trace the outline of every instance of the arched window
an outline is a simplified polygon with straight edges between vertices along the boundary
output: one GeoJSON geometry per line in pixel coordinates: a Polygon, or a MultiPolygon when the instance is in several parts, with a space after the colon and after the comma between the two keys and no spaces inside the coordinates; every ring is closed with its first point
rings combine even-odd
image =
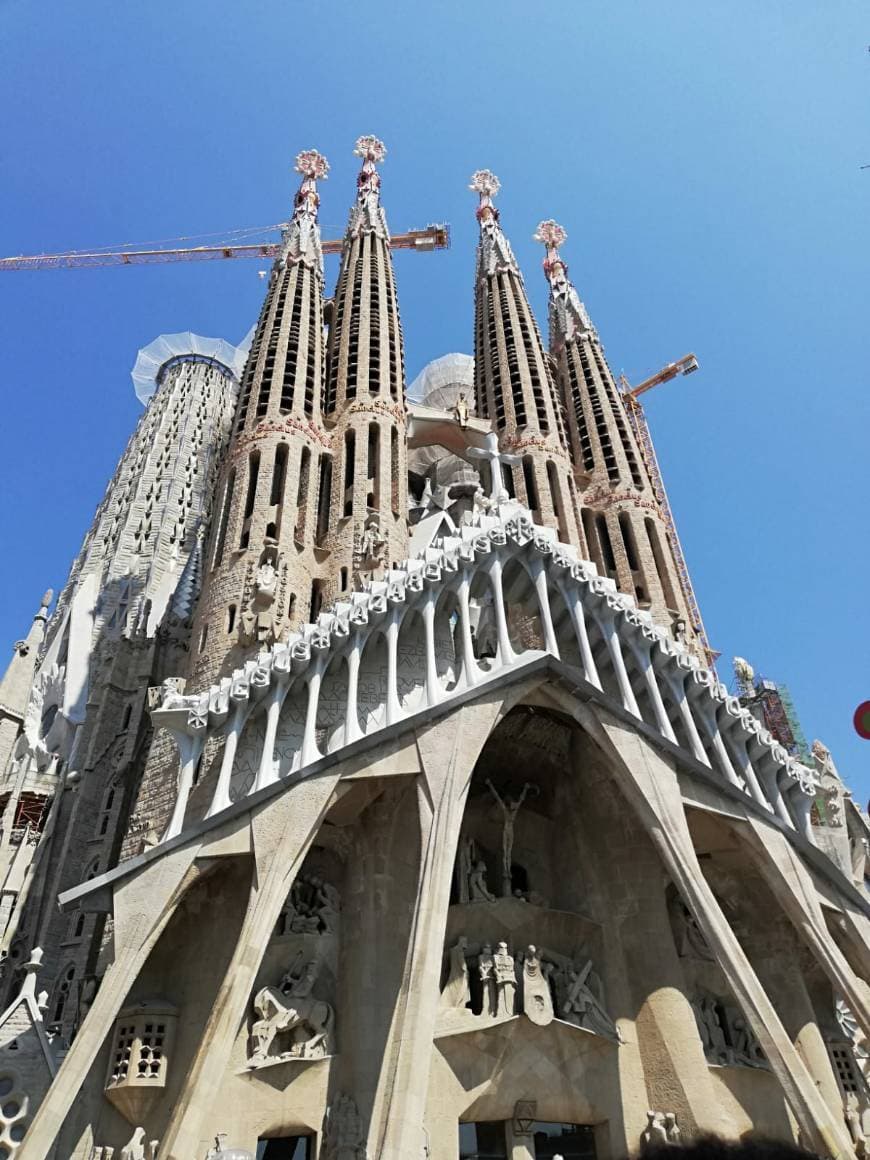
{"type": "Polygon", "coordinates": [[[669,610],[676,613],[678,611],[675,591],[667,567],[659,536],[658,529],[652,519],[648,518],[645,521],[646,530],[666,604],[669,610]]]}
{"type": "Polygon", "coordinates": [[[260,462],[260,451],[254,451],[249,455],[248,480],[246,498],[243,514],[242,530],[239,544],[240,548],[248,548],[250,541],[250,521],[254,508],[256,496],[260,462]]]}
{"type": "Polygon", "coordinates": [[[295,540],[300,544],[304,543],[307,521],[307,512],[311,454],[308,447],[303,447],[300,458],[296,504],[297,508],[296,521],[294,535],[295,540]]]}
{"type": "Polygon", "coordinates": [[[116,787],[111,786],[105,791],[97,819],[95,832],[95,836],[100,837],[105,836],[109,828],[116,798],[116,787]]]}
{"type": "Polygon", "coordinates": [[[54,989],[53,1000],[51,1006],[53,1022],[57,1024],[62,1022],[65,1016],[69,1014],[68,1007],[76,971],[75,964],[69,964],[59,976],[54,989]]]}

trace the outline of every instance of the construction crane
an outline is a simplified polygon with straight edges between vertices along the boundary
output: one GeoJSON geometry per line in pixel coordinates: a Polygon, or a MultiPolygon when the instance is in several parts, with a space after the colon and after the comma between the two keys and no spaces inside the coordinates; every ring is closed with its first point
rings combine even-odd
{"type": "MultiPolygon", "coordinates": [[[[237,258],[275,258],[281,251],[281,241],[256,244],[217,244],[183,248],[100,250],[31,255],[0,258],[0,271],[121,266],[125,265],[156,264],[180,261],[201,261],[237,258]]],[[[414,250],[424,252],[449,248],[450,233],[448,224],[434,224],[421,229],[393,235],[389,241],[393,250],[414,250]]],[[[331,239],[321,242],[324,255],[341,253],[344,239],[331,239]]],[[[272,228],[283,229],[285,225],[281,224],[272,228]]]]}
{"type": "Polygon", "coordinates": [[[690,353],[665,367],[633,388],[623,374],[620,378],[619,385],[627,414],[638,443],[670,541],[681,587],[699,642],[709,665],[713,667],[720,653],[712,649],[708,639],[679,538],[643,408],[638,397],[653,388],[678,376],[692,374],[700,368],[696,355],[690,353]]]}

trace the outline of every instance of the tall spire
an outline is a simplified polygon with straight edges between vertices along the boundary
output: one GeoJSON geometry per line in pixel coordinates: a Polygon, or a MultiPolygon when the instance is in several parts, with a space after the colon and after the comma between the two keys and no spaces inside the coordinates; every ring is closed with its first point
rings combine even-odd
{"type": "Polygon", "coordinates": [[[551,369],[511,246],[501,228],[493,199],[501,187],[498,179],[490,170],[475,171],[469,188],[480,197],[476,213],[480,229],[475,281],[475,388],[477,415],[491,419],[503,449],[522,456],[522,470],[512,476],[515,494],[528,506],[537,521],[555,528],[564,541],[580,543],[580,533],[570,462],[568,458],[561,403],[551,369]]]}
{"type": "Polygon", "coordinates": [[[332,577],[324,591],[325,599],[347,590],[353,576],[363,579],[358,548],[362,535],[376,526],[385,542],[384,560],[397,560],[407,555],[407,453],[403,340],[387,222],[380,200],[381,178],[376,166],[387,155],[383,142],[373,135],[358,137],[353,152],[362,159],[355,201],[350,211],[335,296],[334,316],[329,336],[325,414],[333,420],[334,468],[328,542],[332,552],[332,577]]]}
{"type": "Polygon", "coordinates": [[[511,270],[519,277],[521,276],[512,249],[499,224],[500,214],[493,202],[501,187],[500,181],[490,170],[483,169],[477,171],[472,175],[469,188],[480,196],[476,215],[480,228],[480,237],[478,251],[478,276],[485,274],[491,275],[500,270],[511,270]]]}
{"type": "Polygon", "coordinates": [[[319,195],[317,191],[317,181],[326,179],[330,167],[326,158],[315,149],[301,151],[296,157],[294,167],[302,176],[302,181],[294,199],[294,208],[292,216],[283,233],[280,264],[293,264],[302,262],[312,268],[316,266],[323,276],[323,261],[318,220],[319,195]]]}
{"type": "Polygon", "coordinates": [[[376,165],[384,160],[387,151],[383,142],[375,136],[365,135],[359,137],[355,143],[354,154],[362,159],[363,163],[357,178],[357,196],[355,205],[351,209],[348,231],[348,236],[358,236],[365,232],[375,233],[388,242],[389,236],[384,212],[380,202],[380,190],[381,180],[376,165]]]}
{"type": "Polygon", "coordinates": [[[621,591],[633,595],[662,625],[678,627],[692,648],[697,644],[697,635],[686,601],[672,544],[643,453],[593,324],[571,281],[559,249],[568,236],[564,228],[550,218],[540,223],[533,237],[545,247],[543,269],[550,286],[549,309],[551,351],[566,412],[568,441],[582,513],[581,518],[586,551],[602,573],[615,579],[621,591]]]}
{"type": "Polygon", "coordinates": [[[543,264],[543,269],[550,286],[549,316],[551,349],[555,350],[563,343],[581,334],[586,334],[597,340],[597,334],[584,305],[568,276],[568,267],[561,257],[558,249],[567,239],[567,233],[564,228],[552,219],[540,222],[533,238],[545,246],[546,255],[543,264]]]}
{"type": "Polygon", "coordinates": [[[0,680],[0,779],[3,774],[23,724],[36,668],[39,650],[44,639],[49,607],[54,594],[50,588],[45,593],[26,638],[15,642],[12,657],[5,672],[0,680]]]}

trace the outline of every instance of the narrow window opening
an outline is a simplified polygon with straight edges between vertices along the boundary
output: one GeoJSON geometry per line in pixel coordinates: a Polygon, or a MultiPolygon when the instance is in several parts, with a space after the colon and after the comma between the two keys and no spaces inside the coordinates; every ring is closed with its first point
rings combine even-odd
{"type": "Polygon", "coordinates": [[[260,462],[260,453],[256,451],[251,453],[249,460],[248,482],[245,506],[243,513],[243,525],[240,540],[240,549],[248,548],[250,541],[250,519],[254,509],[257,487],[260,462]]]}
{"type": "Polygon", "coordinates": [[[345,434],[344,447],[345,456],[344,473],[344,494],[343,513],[345,517],[352,515],[353,509],[353,494],[355,474],[355,433],[353,429],[348,429],[345,434]]]}
{"type": "Polygon", "coordinates": [[[208,636],[208,624],[206,623],[201,630],[199,646],[199,652],[202,653],[206,644],[208,636]]]}
{"type": "Polygon", "coordinates": [[[553,461],[547,461],[547,472],[548,480],[554,512],[556,516],[559,533],[563,540],[567,539],[567,532],[565,522],[565,516],[561,493],[556,466],[553,461]]]}
{"type": "Polygon", "coordinates": [[[296,523],[294,533],[295,540],[301,545],[304,541],[307,521],[308,499],[311,454],[308,447],[304,447],[301,452],[296,503],[297,508],[296,523]]]}
{"type": "Polygon", "coordinates": [[[678,610],[675,591],[668,571],[657,528],[652,520],[647,518],[645,522],[647,534],[664,597],[669,611],[677,614],[678,610]]]}
{"type": "Polygon", "coordinates": [[[125,709],[122,724],[122,730],[125,730],[129,727],[132,714],[132,705],[128,704],[125,709]]]}
{"type": "Polygon", "coordinates": [[[528,506],[535,516],[539,516],[539,511],[540,505],[534,468],[534,462],[531,456],[525,456],[522,461],[522,467],[528,506]]]}
{"type": "Polygon", "coordinates": [[[224,497],[224,501],[218,527],[213,563],[213,567],[218,567],[222,562],[229,518],[230,509],[233,497],[236,475],[234,468],[228,476],[224,497]]]}
{"type": "Polygon", "coordinates": [[[340,577],[341,591],[344,592],[348,590],[348,584],[349,572],[347,567],[342,567],[340,570],[340,577]]]}
{"type": "Polygon", "coordinates": [[[271,486],[270,505],[275,506],[281,504],[283,500],[287,466],[289,450],[287,444],[281,443],[276,447],[271,486]]]}
{"type": "Polygon", "coordinates": [[[376,510],[380,510],[380,479],[379,462],[380,440],[380,426],[374,422],[369,424],[368,433],[367,466],[367,479],[370,484],[367,501],[368,506],[376,510]]]}
{"type": "Polygon", "coordinates": [[[600,514],[596,516],[596,524],[599,542],[603,558],[603,563],[608,574],[612,577],[616,574],[616,561],[606,519],[604,515],[600,514]]]}
{"type": "Polygon", "coordinates": [[[393,515],[398,516],[400,512],[399,493],[400,486],[399,467],[399,449],[398,432],[395,427],[391,427],[391,503],[393,515]]]}
{"type": "Polygon", "coordinates": [[[320,455],[319,474],[318,501],[316,528],[316,538],[319,545],[327,535],[329,527],[330,503],[330,496],[332,480],[332,458],[324,452],[320,455]]]}
{"type": "Polygon", "coordinates": [[[230,604],[227,611],[226,632],[229,634],[233,632],[235,627],[237,610],[236,604],[230,604]]]}
{"type": "Polygon", "coordinates": [[[313,623],[319,614],[321,609],[323,596],[322,591],[322,581],[318,580],[314,580],[311,587],[309,617],[309,622],[313,623]]]}
{"type": "Polygon", "coordinates": [[[628,562],[630,568],[633,572],[638,570],[639,564],[634,533],[629,516],[627,512],[621,512],[618,518],[623,541],[628,562]]]}

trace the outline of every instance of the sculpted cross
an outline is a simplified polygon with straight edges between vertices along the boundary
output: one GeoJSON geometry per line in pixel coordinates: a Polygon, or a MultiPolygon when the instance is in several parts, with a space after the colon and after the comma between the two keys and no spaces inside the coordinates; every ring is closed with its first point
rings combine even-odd
{"type": "Polygon", "coordinates": [[[503,503],[509,498],[508,493],[504,485],[502,469],[503,465],[512,466],[520,464],[522,460],[520,456],[500,452],[498,446],[498,436],[494,433],[489,433],[486,437],[486,448],[469,448],[467,453],[470,457],[489,461],[491,474],[491,488],[490,499],[496,503],[503,503]]]}

